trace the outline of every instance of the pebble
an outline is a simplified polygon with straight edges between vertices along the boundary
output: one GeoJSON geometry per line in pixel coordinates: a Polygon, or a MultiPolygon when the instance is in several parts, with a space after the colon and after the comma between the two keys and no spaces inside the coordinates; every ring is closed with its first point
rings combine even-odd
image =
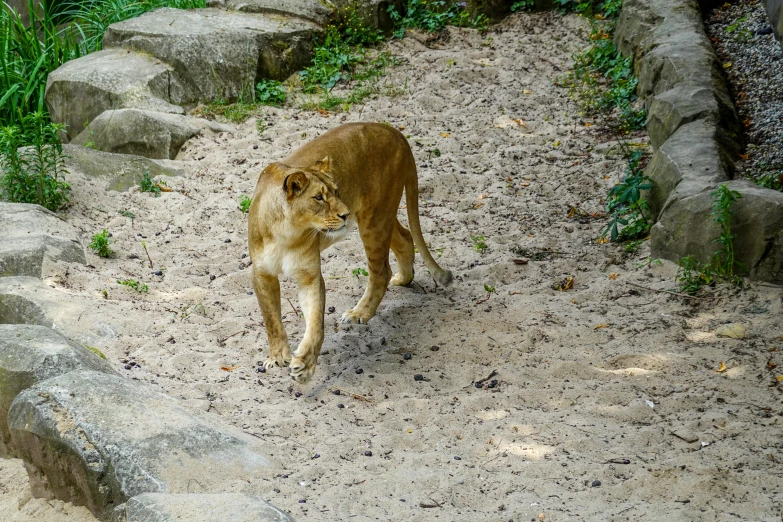
{"type": "Polygon", "coordinates": [[[259,373],[266,373],[266,371],[265,367],[261,366],[259,366],[256,371],[259,373]]]}
{"type": "Polygon", "coordinates": [[[328,306],[328,311],[329,313],[333,313],[335,312],[335,308],[334,306],[330,306],[329,308],[328,306]]]}
{"type": "Polygon", "coordinates": [[[298,398],[302,396],[302,393],[298,391],[293,395],[298,398]]]}
{"type": "Polygon", "coordinates": [[[461,460],[462,460],[460,456],[454,456],[454,460],[460,461],[461,460]]]}
{"type": "Polygon", "coordinates": [[[429,349],[434,352],[435,352],[439,351],[440,347],[436,345],[434,345],[429,349]]]}
{"type": "Polygon", "coordinates": [[[403,359],[406,360],[410,360],[412,358],[412,354],[408,352],[406,352],[405,354],[404,352],[403,359]]]}
{"type": "Polygon", "coordinates": [[[256,144],[254,146],[253,144],[253,149],[256,150],[260,147],[256,144]]]}
{"type": "Polygon", "coordinates": [[[229,239],[231,238],[227,239],[223,242],[226,243],[231,243],[231,239],[229,239]]]}
{"type": "Polygon", "coordinates": [[[487,384],[487,388],[491,388],[489,389],[495,388],[498,384],[498,380],[494,379],[487,384]]]}
{"type": "Polygon", "coordinates": [[[216,279],[216,276],[213,274],[212,273],[209,277],[210,281],[212,281],[216,279]]]}
{"type": "Polygon", "coordinates": [[[367,449],[364,453],[365,456],[370,457],[373,455],[372,451],[368,450],[367,449]]]}
{"type": "Polygon", "coordinates": [[[160,270],[156,270],[155,272],[154,270],[154,275],[157,276],[162,276],[163,274],[164,273],[160,270]]]}
{"type": "Polygon", "coordinates": [[[598,480],[594,480],[591,485],[593,486],[591,487],[599,487],[601,486],[601,482],[598,480]]]}
{"type": "Polygon", "coordinates": [[[313,455],[312,459],[316,459],[320,458],[320,454],[316,453],[317,454],[313,455]]]}
{"type": "Polygon", "coordinates": [[[421,374],[415,374],[414,377],[414,381],[424,381],[424,376],[421,374]]]}
{"type": "Polygon", "coordinates": [[[337,406],[338,408],[343,409],[345,407],[344,404],[340,403],[337,406]]]}
{"type": "Polygon", "coordinates": [[[356,368],[355,371],[356,374],[361,374],[363,373],[363,369],[361,368],[356,368]]]}
{"type": "Polygon", "coordinates": [[[306,500],[305,499],[301,499],[298,501],[301,505],[302,504],[306,503],[306,500]]]}

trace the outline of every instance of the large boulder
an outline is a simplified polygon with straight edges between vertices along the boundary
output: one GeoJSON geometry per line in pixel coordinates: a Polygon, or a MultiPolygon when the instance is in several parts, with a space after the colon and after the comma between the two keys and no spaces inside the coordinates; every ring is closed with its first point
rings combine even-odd
{"type": "Polygon", "coordinates": [[[685,178],[701,181],[713,187],[730,179],[731,162],[727,155],[723,153],[716,138],[718,130],[715,124],[700,120],[682,126],[660,147],[654,153],[644,173],[653,181],[653,188],[644,194],[650,206],[653,218],[657,219],[667,201],[672,193],[685,178]]]}
{"type": "Polygon", "coordinates": [[[117,376],[91,371],[74,371],[39,383],[19,394],[13,402],[8,415],[8,421],[13,447],[26,463],[34,495],[55,498],[85,506],[99,519],[108,520],[117,506],[142,493],[235,492],[254,492],[271,474],[272,463],[254,447],[257,441],[237,432],[215,427],[202,418],[193,416],[174,399],[147,385],[117,376]]]}
{"type": "Polygon", "coordinates": [[[14,454],[13,449],[9,447],[10,435],[8,430],[7,415],[12,402],[19,393],[37,383],[52,377],[76,370],[92,370],[110,373],[114,373],[110,364],[86,348],[73,343],[51,329],[42,326],[1,324],[0,329],[0,457],[6,458],[14,454]]]}
{"type": "Polygon", "coordinates": [[[186,141],[206,131],[215,133],[232,131],[233,127],[198,118],[176,114],[156,112],[137,109],[107,110],[93,120],[87,128],[72,140],[73,145],[89,145],[97,150],[115,153],[136,155],[158,159],[174,159],[186,141]]]}
{"type": "Polygon", "coordinates": [[[265,78],[282,80],[308,63],[312,54],[313,34],[320,29],[316,24],[305,20],[280,15],[242,13],[209,8],[189,11],[162,8],[131,19],[113,24],[106,29],[103,42],[105,48],[121,48],[146,53],[170,65],[178,77],[194,95],[190,102],[233,101],[241,98],[250,99],[258,81],[265,78]]]}
{"type": "Polygon", "coordinates": [[[30,204],[0,202],[0,259],[0,277],[15,276],[25,276],[42,277],[47,264],[60,261],[86,264],[85,254],[79,239],[79,231],[52,212],[38,205],[30,204]]]}
{"type": "Polygon", "coordinates": [[[106,182],[108,190],[125,191],[139,183],[145,172],[149,172],[150,177],[154,178],[158,176],[173,176],[182,175],[181,171],[158,161],[139,156],[104,152],[87,147],[68,144],[63,146],[66,159],[66,166],[72,174],[77,173],[106,182]]]}
{"type": "Polygon", "coordinates": [[[118,49],[107,49],[65,63],[48,76],[45,98],[52,120],[66,125],[65,143],[81,133],[95,117],[107,110],[131,107],[163,112],[184,113],[184,108],[177,106],[194,98],[180,82],[170,67],[149,55],[118,49]]]}
{"type": "Polygon", "coordinates": [[[126,504],[116,507],[112,522],[290,522],[294,522],[291,517],[260,498],[245,494],[179,494],[145,493],[129,499],[126,504]]]}
{"type": "Polygon", "coordinates": [[[308,20],[322,26],[329,22],[335,10],[334,5],[317,0],[207,0],[206,6],[220,8],[249,13],[262,13],[288,15],[308,20]]]}

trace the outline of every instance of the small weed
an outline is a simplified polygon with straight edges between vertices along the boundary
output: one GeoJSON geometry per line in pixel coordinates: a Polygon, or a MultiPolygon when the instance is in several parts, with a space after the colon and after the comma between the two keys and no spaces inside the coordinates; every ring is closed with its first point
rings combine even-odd
{"type": "Polygon", "coordinates": [[[607,211],[610,215],[610,220],[602,235],[609,233],[612,241],[623,241],[640,239],[646,237],[651,226],[651,221],[648,217],[649,211],[649,205],[641,196],[641,191],[651,189],[653,185],[651,180],[644,174],[642,164],[642,151],[638,149],[633,151],[627,150],[627,146],[623,145],[625,154],[628,160],[625,178],[610,190],[607,211]]]}
{"type": "Polygon", "coordinates": [[[195,114],[208,118],[214,119],[217,115],[232,123],[241,123],[245,121],[256,112],[257,108],[256,104],[240,100],[234,103],[230,103],[224,100],[220,100],[210,103],[204,106],[199,107],[195,114]]]}
{"type": "Polygon", "coordinates": [[[524,11],[530,11],[534,8],[535,0],[518,0],[511,5],[511,12],[524,11]]]}
{"type": "Polygon", "coordinates": [[[281,106],[286,102],[287,96],[286,88],[278,81],[265,79],[256,85],[256,102],[262,105],[281,106]]]}
{"type": "Polygon", "coordinates": [[[91,243],[89,244],[89,248],[102,258],[107,258],[111,256],[112,252],[109,246],[110,238],[111,237],[106,228],[102,232],[94,234],[91,239],[91,243]]]}
{"type": "Polygon", "coordinates": [[[140,183],[140,188],[141,192],[147,192],[152,193],[155,197],[159,197],[161,193],[161,189],[160,184],[154,181],[150,176],[150,170],[145,170],[142,176],[140,183]]]}
{"type": "Polygon", "coordinates": [[[148,285],[140,282],[134,279],[126,279],[124,280],[117,280],[118,285],[119,284],[133,289],[140,293],[148,293],[148,285]]]}
{"type": "Polygon", "coordinates": [[[477,253],[483,254],[487,251],[489,247],[485,242],[486,236],[480,235],[470,237],[473,243],[472,247],[477,253]]]}
{"type": "Polygon", "coordinates": [[[250,198],[244,194],[239,196],[239,209],[240,209],[242,213],[247,213],[249,210],[250,206],[252,202],[251,198],[250,198]]]}
{"type": "Polygon", "coordinates": [[[107,359],[106,355],[104,354],[97,348],[83,343],[83,346],[89,350],[97,356],[103,359],[107,359]]]}
{"type": "Polygon", "coordinates": [[[485,292],[488,294],[482,299],[476,300],[475,304],[479,304],[484,302],[488,300],[491,296],[493,293],[497,293],[495,287],[484,283],[483,287],[485,292]]]}
{"type": "Polygon", "coordinates": [[[135,218],[135,214],[131,212],[126,209],[122,209],[118,211],[119,214],[132,220],[135,218]]]}
{"type": "Polygon", "coordinates": [[[359,267],[361,268],[356,268],[352,270],[352,275],[356,277],[358,281],[359,280],[359,276],[365,276],[365,277],[369,275],[367,271],[363,268],[359,267]]]}
{"type": "Polygon", "coordinates": [[[635,239],[637,240],[632,240],[627,243],[624,248],[625,253],[632,255],[636,253],[645,239],[635,239]]]}

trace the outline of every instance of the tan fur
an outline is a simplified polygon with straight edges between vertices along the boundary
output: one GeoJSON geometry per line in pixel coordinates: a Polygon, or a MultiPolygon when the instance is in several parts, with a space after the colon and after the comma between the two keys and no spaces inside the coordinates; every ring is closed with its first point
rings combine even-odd
{"type": "Polygon", "coordinates": [[[335,128],[298,149],[278,163],[269,166],[259,175],[248,217],[249,249],[253,270],[253,284],[266,326],[271,351],[264,367],[290,365],[291,376],[300,383],[307,383],[314,373],[324,334],[323,327],[325,288],[320,268],[320,252],[347,234],[350,225],[356,223],[366,252],[369,275],[367,289],[357,305],[343,314],[342,322],[364,323],[373,317],[389,283],[406,286],[413,280],[414,242],[430,273],[441,286],[448,286],[452,280],[452,274],[436,264],[423,239],[418,216],[418,189],[415,163],[409,146],[402,134],[388,126],[374,123],[352,123],[335,128]],[[279,281],[280,274],[296,280],[299,290],[299,301],[306,321],[306,332],[296,351],[291,354],[282,320],[279,281]],[[405,189],[410,232],[399,223],[395,215],[405,189]],[[398,273],[392,278],[389,260],[390,247],[398,262],[398,273]]]}

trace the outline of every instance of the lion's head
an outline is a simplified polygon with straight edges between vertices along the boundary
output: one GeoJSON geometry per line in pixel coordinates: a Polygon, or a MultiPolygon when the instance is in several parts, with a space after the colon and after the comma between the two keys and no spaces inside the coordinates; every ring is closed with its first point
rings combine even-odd
{"type": "Polygon", "coordinates": [[[347,206],[339,197],[339,191],[337,185],[329,174],[330,158],[326,157],[308,168],[292,167],[279,163],[274,166],[283,171],[277,174],[283,178],[282,189],[287,205],[285,212],[289,225],[294,229],[305,231],[310,230],[319,231],[329,236],[342,235],[346,230],[346,226],[350,211],[347,206]]]}

